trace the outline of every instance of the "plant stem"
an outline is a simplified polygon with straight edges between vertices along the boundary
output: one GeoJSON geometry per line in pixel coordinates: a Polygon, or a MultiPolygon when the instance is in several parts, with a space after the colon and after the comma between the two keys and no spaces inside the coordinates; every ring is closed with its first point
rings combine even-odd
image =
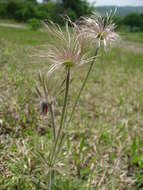
{"type": "Polygon", "coordinates": [[[62,111],[61,119],[59,128],[57,134],[55,142],[53,149],[53,152],[52,153],[50,163],[51,161],[51,166],[53,163],[54,157],[56,157],[57,144],[58,144],[61,133],[63,128],[65,116],[67,104],[68,96],[69,89],[70,79],[70,68],[67,69],[66,84],[65,95],[64,99],[64,103],[62,111]]]}
{"type": "Polygon", "coordinates": [[[67,127],[68,126],[72,119],[73,115],[75,111],[75,109],[77,105],[82,92],[84,88],[89,76],[94,64],[96,57],[98,53],[99,48],[98,46],[95,52],[94,57],[94,58],[91,63],[88,71],[86,76],[80,89],[79,94],[78,94],[76,99],[71,113],[70,118],[68,121],[67,127]]]}
{"type": "Polygon", "coordinates": [[[48,190],[51,190],[51,177],[52,171],[50,170],[48,174],[48,190]]]}
{"type": "Polygon", "coordinates": [[[52,123],[53,135],[53,139],[55,143],[56,135],[56,131],[55,122],[55,118],[53,108],[53,106],[51,102],[49,105],[49,108],[51,116],[52,123]]]}

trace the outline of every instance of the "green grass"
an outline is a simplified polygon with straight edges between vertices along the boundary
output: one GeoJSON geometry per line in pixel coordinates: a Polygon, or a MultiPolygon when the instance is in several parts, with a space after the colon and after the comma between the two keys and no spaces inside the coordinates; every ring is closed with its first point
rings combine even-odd
{"type": "MultiPolygon", "coordinates": [[[[83,93],[72,122],[68,130],[68,134],[65,145],[61,153],[57,173],[53,190],[89,190],[98,189],[115,190],[120,189],[133,190],[142,189],[143,185],[143,176],[142,172],[143,166],[143,129],[142,125],[143,121],[143,54],[132,52],[123,48],[115,48],[100,57],[95,64],[87,85],[83,93]],[[88,183],[90,185],[87,189],[88,183]]],[[[0,66],[1,70],[0,75],[0,119],[3,123],[0,126],[0,189],[5,190],[42,190],[46,185],[47,180],[46,173],[47,172],[45,164],[41,160],[41,155],[46,157],[51,145],[51,129],[49,123],[49,117],[46,118],[40,114],[39,101],[35,93],[35,87],[39,71],[48,72],[49,65],[45,59],[39,57],[39,52],[47,46],[49,40],[47,32],[36,32],[24,29],[15,29],[0,27],[0,66]]],[[[81,68],[73,70],[73,83],[70,90],[70,100],[73,101],[86,73],[88,65],[81,68]]],[[[55,77],[61,77],[62,72],[56,73],[55,77]]],[[[60,114],[58,108],[55,115],[59,118],[60,114]]],[[[135,38],[140,39],[141,35],[137,33],[135,38]]],[[[56,103],[60,106],[63,97],[56,103]]],[[[128,38],[134,34],[127,34],[128,38]]],[[[71,111],[71,103],[68,110],[71,111]]]]}
{"type": "Polygon", "coordinates": [[[7,27],[1,27],[0,25],[0,31],[1,41],[3,41],[13,43],[19,45],[26,45],[31,46],[43,44],[48,42],[49,38],[48,39],[48,34],[45,32],[35,31],[37,32],[30,30],[26,29],[22,29],[7,27]]]}
{"type": "Polygon", "coordinates": [[[12,24],[25,24],[23,22],[19,22],[19,23],[17,21],[10,19],[0,19],[0,23],[12,24]]]}
{"type": "Polygon", "coordinates": [[[125,39],[130,41],[133,42],[143,43],[143,32],[137,32],[133,33],[124,33],[122,34],[125,39]]]}

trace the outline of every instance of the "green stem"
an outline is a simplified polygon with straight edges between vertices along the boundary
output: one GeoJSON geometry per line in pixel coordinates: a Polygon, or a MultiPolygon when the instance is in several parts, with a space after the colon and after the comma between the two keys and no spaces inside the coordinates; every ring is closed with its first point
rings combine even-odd
{"type": "Polygon", "coordinates": [[[51,179],[52,171],[50,170],[48,174],[48,190],[51,190],[51,179]]]}
{"type": "Polygon", "coordinates": [[[96,57],[98,53],[99,47],[98,47],[95,52],[94,57],[94,59],[92,61],[86,76],[84,80],[78,95],[76,99],[71,113],[70,118],[68,121],[67,127],[68,126],[72,119],[73,115],[75,111],[75,109],[77,105],[82,92],[84,88],[89,76],[95,61],[96,57]]]}
{"type": "Polygon", "coordinates": [[[55,122],[55,118],[53,108],[53,106],[51,102],[49,105],[49,108],[51,116],[52,123],[53,135],[53,139],[55,143],[56,135],[56,131],[55,122]]]}
{"type": "Polygon", "coordinates": [[[56,157],[57,144],[58,144],[61,133],[63,128],[65,116],[67,104],[68,96],[69,89],[70,79],[70,68],[67,69],[66,84],[65,95],[64,99],[64,103],[62,111],[61,119],[59,128],[57,134],[55,142],[53,149],[53,151],[51,157],[51,166],[53,163],[54,157],[56,157]]]}

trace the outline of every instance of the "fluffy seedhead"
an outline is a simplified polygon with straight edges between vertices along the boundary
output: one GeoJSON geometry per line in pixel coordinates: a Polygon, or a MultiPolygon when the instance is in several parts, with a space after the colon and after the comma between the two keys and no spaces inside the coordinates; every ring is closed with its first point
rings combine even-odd
{"type": "Polygon", "coordinates": [[[115,15],[115,11],[113,14],[111,11],[109,15],[107,12],[106,16],[99,16],[95,13],[90,17],[82,17],[82,20],[80,21],[81,27],[81,33],[87,38],[91,40],[89,41],[95,42],[97,43],[100,48],[101,44],[103,44],[105,48],[107,45],[111,45],[111,43],[115,41],[119,38],[116,32],[115,33],[116,26],[113,21],[113,16],[115,15]]]}
{"type": "Polygon", "coordinates": [[[56,45],[55,43],[50,46],[47,52],[42,55],[42,57],[44,56],[48,58],[49,62],[52,64],[49,70],[49,74],[50,73],[62,66],[66,68],[75,66],[79,66],[89,62],[94,58],[92,57],[89,58],[88,53],[83,53],[83,41],[81,38],[81,36],[77,33],[78,29],[78,26],[75,24],[71,23],[71,21],[66,21],[66,25],[65,30],[62,30],[60,26],[56,24],[52,23],[51,23],[48,25],[46,25],[50,34],[54,37],[54,41],[56,41],[56,45]]]}

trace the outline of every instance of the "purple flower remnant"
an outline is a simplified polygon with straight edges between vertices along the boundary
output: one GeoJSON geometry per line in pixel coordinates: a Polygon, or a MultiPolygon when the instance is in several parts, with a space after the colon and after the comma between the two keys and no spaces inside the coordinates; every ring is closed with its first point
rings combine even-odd
{"type": "Polygon", "coordinates": [[[16,111],[13,113],[13,116],[16,121],[17,119],[18,121],[19,117],[16,111]]]}

